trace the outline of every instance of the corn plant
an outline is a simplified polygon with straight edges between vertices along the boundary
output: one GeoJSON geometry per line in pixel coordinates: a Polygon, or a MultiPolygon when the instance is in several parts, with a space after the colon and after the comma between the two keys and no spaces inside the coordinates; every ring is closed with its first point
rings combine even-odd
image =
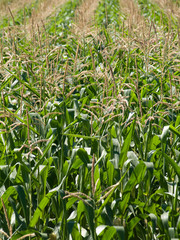
{"type": "MultiPolygon", "coordinates": [[[[140,31],[135,24],[130,25],[129,16],[124,12],[119,1],[102,0],[96,10],[95,17],[97,31],[80,38],[72,31],[76,9],[83,1],[68,1],[53,13],[42,25],[30,23],[29,31],[23,24],[28,24],[28,14],[22,16],[20,12],[13,16],[20,24],[1,25],[0,60],[0,88],[1,92],[0,107],[0,239],[129,239],[179,239],[180,234],[179,223],[180,132],[179,97],[179,39],[177,21],[173,20],[173,28],[169,23],[165,12],[163,12],[163,20],[158,16],[162,10],[158,7],[158,15],[154,11],[154,3],[150,1],[139,1],[134,4],[141,9],[146,25],[140,31]],[[164,26],[168,22],[168,29],[164,26]]],[[[33,10],[34,5],[29,7],[29,13],[33,10]]],[[[37,6],[41,2],[36,0],[37,6]]]]}

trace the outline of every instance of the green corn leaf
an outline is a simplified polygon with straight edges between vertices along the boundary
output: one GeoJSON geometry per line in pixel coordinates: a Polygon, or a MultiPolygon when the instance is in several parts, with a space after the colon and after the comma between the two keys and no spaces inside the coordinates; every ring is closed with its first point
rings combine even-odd
{"type": "MultiPolygon", "coordinates": [[[[12,195],[16,194],[17,196],[17,192],[15,187],[14,186],[10,186],[2,195],[3,196],[1,196],[5,204],[7,204],[5,203],[9,200],[7,199],[12,195]]],[[[0,200],[0,211],[2,207],[2,202],[0,200]]]]}
{"type": "MultiPolygon", "coordinates": [[[[180,123],[180,115],[178,115],[175,123],[175,127],[178,127],[180,123]]],[[[171,125],[170,124],[170,126],[171,126],[171,125]]]]}
{"type": "Polygon", "coordinates": [[[109,226],[107,225],[101,225],[96,228],[96,232],[97,236],[98,236],[103,233],[103,231],[109,226]]]}
{"type": "MultiPolygon", "coordinates": [[[[83,203],[85,208],[84,207],[85,211],[85,212],[88,224],[89,225],[92,237],[93,240],[94,240],[96,239],[95,234],[96,236],[95,227],[95,220],[94,222],[95,218],[94,213],[94,209],[88,204],[83,203]]],[[[92,202],[88,202],[91,204],[92,206],[92,202]]]]}
{"type": "Polygon", "coordinates": [[[137,217],[133,217],[130,221],[130,223],[129,221],[127,227],[129,234],[130,238],[131,237],[133,233],[133,229],[134,229],[141,219],[137,217]]]}
{"type": "MultiPolygon", "coordinates": [[[[43,198],[45,196],[46,190],[46,185],[48,181],[47,180],[49,168],[49,163],[48,166],[45,166],[40,173],[42,179],[43,191],[43,198]]],[[[53,159],[51,158],[51,160],[48,160],[52,162],[53,159]]]]}
{"type": "Polygon", "coordinates": [[[18,194],[19,199],[24,213],[24,217],[25,215],[27,226],[29,223],[29,209],[27,207],[28,205],[24,189],[22,186],[18,185],[19,186],[14,186],[14,187],[16,190],[18,194]]]}
{"type": "Polygon", "coordinates": [[[123,226],[113,226],[116,230],[118,236],[120,240],[125,240],[125,230],[123,226]]]}
{"type": "Polygon", "coordinates": [[[134,169],[127,184],[126,185],[124,190],[123,193],[129,192],[133,191],[132,190],[136,185],[137,184],[141,182],[142,181],[146,171],[146,167],[147,168],[144,162],[142,162],[138,164],[134,169]]]}
{"type": "Polygon", "coordinates": [[[10,82],[13,77],[12,75],[9,77],[4,81],[3,82],[1,85],[0,90],[1,92],[3,90],[6,85],[10,82]]]}
{"type": "Polygon", "coordinates": [[[106,231],[105,229],[105,233],[103,235],[102,240],[106,240],[109,239],[107,240],[114,239],[114,236],[116,232],[116,229],[113,227],[108,227],[106,231]]]}
{"type": "Polygon", "coordinates": [[[171,125],[170,124],[169,128],[171,131],[179,137],[180,137],[180,133],[176,128],[171,125]]]}
{"type": "Polygon", "coordinates": [[[81,135],[77,134],[73,134],[63,133],[63,135],[67,136],[80,138],[87,139],[97,139],[100,137],[96,136],[93,137],[89,136],[81,135]]]}
{"type": "Polygon", "coordinates": [[[22,239],[23,236],[25,240],[25,236],[28,236],[26,237],[31,236],[33,237],[36,236],[35,233],[37,233],[37,235],[40,235],[40,234],[37,230],[33,229],[27,229],[29,230],[24,230],[17,233],[16,232],[14,233],[13,234],[11,238],[11,240],[15,240],[22,239]]]}
{"type": "Polygon", "coordinates": [[[87,152],[83,149],[78,149],[77,154],[79,157],[83,162],[86,166],[87,166],[87,165],[89,162],[89,158],[87,152]]]}
{"type": "Polygon", "coordinates": [[[40,98],[40,94],[35,90],[36,89],[32,87],[27,83],[12,72],[8,69],[6,67],[5,70],[9,72],[9,73],[23,84],[33,93],[38,97],[40,98]]]}
{"type": "Polygon", "coordinates": [[[130,127],[129,131],[125,140],[123,144],[123,146],[120,154],[119,161],[119,166],[121,170],[123,166],[125,161],[126,161],[127,157],[127,153],[129,149],[130,144],[132,139],[132,136],[134,129],[135,124],[135,120],[134,120],[130,127]]]}
{"type": "Polygon", "coordinates": [[[168,220],[169,216],[168,212],[164,212],[161,216],[161,218],[163,225],[165,229],[168,229],[168,220]]]}
{"type": "Polygon", "coordinates": [[[103,209],[107,204],[111,198],[113,194],[116,189],[120,184],[122,182],[126,175],[129,170],[129,167],[121,178],[118,183],[117,183],[113,186],[112,187],[109,191],[107,196],[106,198],[100,207],[97,212],[97,216],[95,217],[98,217],[101,213],[103,209]]]}
{"type": "Polygon", "coordinates": [[[39,165],[41,165],[44,159],[44,158],[48,151],[51,147],[53,143],[57,138],[57,134],[55,137],[54,135],[51,139],[43,152],[43,154],[40,159],[37,163],[32,172],[31,171],[32,176],[37,169],[38,169],[39,165]]]}
{"type": "Polygon", "coordinates": [[[71,197],[73,198],[69,198],[67,203],[66,204],[66,209],[69,210],[72,206],[78,199],[77,197],[71,197]]]}
{"type": "MultiPolygon", "coordinates": [[[[77,219],[78,223],[82,214],[85,210],[85,205],[84,205],[82,200],[80,200],[77,207],[77,219]]],[[[76,199],[76,198],[75,197],[75,199],[76,199]]]]}
{"type": "Polygon", "coordinates": [[[176,162],[165,153],[163,151],[162,154],[166,161],[172,166],[174,170],[177,174],[180,179],[180,168],[176,162]]]}
{"type": "Polygon", "coordinates": [[[120,205],[120,206],[122,213],[123,214],[124,214],[128,205],[128,204],[130,197],[131,194],[134,189],[134,187],[142,181],[143,181],[144,176],[146,171],[146,165],[142,162],[135,167],[123,191],[123,199],[120,205]]]}
{"type": "Polygon", "coordinates": [[[36,210],[34,213],[34,214],[30,222],[29,227],[34,228],[36,224],[37,223],[39,218],[41,217],[45,207],[46,207],[49,202],[54,195],[57,191],[58,190],[53,190],[55,191],[52,191],[47,194],[46,195],[41,201],[36,210]]]}
{"type": "Polygon", "coordinates": [[[107,169],[108,183],[110,187],[113,183],[114,170],[114,166],[109,160],[107,163],[107,169]]]}
{"type": "Polygon", "coordinates": [[[60,195],[62,195],[61,193],[64,191],[60,191],[65,180],[65,178],[63,178],[60,184],[56,187],[50,190],[48,194],[45,194],[47,195],[43,198],[38,206],[40,206],[40,208],[37,207],[36,211],[34,212],[36,213],[33,217],[30,223],[30,224],[32,223],[33,225],[35,221],[36,223],[37,217],[38,215],[39,217],[42,211],[48,203],[49,202],[51,197],[58,192],[60,192],[60,195]]]}
{"type": "Polygon", "coordinates": [[[83,165],[83,161],[79,158],[80,159],[76,159],[73,164],[72,163],[71,169],[79,169],[79,167],[83,165]]]}
{"type": "MultiPolygon", "coordinates": [[[[13,112],[9,109],[5,107],[4,107],[10,114],[16,118],[22,123],[27,126],[27,122],[20,118],[17,114],[13,112]]],[[[39,133],[31,126],[29,126],[29,129],[33,131],[35,133],[39,135],[39,133]]]]}

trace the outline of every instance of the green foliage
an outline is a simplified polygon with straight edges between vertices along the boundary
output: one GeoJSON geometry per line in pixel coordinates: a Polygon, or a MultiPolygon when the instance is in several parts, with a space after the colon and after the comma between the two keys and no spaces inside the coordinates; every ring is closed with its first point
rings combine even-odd
{"type": "MultiPolygon", "coordinates": [[[[180,239],[179,209],[180,147],[179,86],[178,54],[177,50],[178,42],[177,25],[167,31],[174,37],[169,38],[169,44],[164,47],[165,37],[163,33],[151,50],[136,41],[127,25],[121,26],[126,17],[120,12],[119,1],[101,1],[96,11],[96,20],[99,32],[98,36],[91,34],[80,39],[72,33],[71,28],[74,18],[75,10],[80,3],[79,1],[67,1],[56,14],[48,18],[47,22],[39,32],[34,31],[33,36],[26,36],[21,28],[8,34],[4,28],[4,36],[1,40],[2,49],[1,54],[0,85],[1,94],[0,103],[0,239],[119,239],[180,239]]],[[[153,5],[147,5],[146,11],[153,11],[153,5]]],[[[153,18],[149,13],[148,18],[153,18]]]]}
{"type": "Polygon", "coordinates": [[[167,15],[158,5],[158,4],[151,2],[153,1],[147,0],[137,0],[137,1],[140,6],[140,10],[141,8],[142,13],[145,17],[149,18],[149,20],[153,21],[157,26],[162,27],[163,27],[165,31],[168,31],[169,27],[174,27],[176,28],[178,23],[178,19],[175,18],[177,17],[172,17],[167,15]]]}
{"type": "Polygon", "coordinates": [[[99,27],[102,23],[106,29],[110,24],[116,27],[119,27],[120,23],[120,10],[119,1],[117,0],[104,0],[99,2],[99,6],[97,10],[96,11],[96,21],[99,27]]]}

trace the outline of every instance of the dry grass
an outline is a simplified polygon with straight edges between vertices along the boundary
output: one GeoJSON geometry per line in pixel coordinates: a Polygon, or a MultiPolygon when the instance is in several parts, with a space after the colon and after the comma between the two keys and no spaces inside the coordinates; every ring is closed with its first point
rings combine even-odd
{"type": "MultiPolygon", "coordinates": [[[[127,17],[124,20],[124,28],[128,28],[128,36],[124,35],[119,41],[121,46],[126,50],[139,49],[143,52],[145,64],[145,68],[147,72],[154,72],[154,70],[149,63],[151,62],[150,57],[155,50],[161,60],[162,64],[161,69],[162,73],[161,84],[161,99],[163,99],[163,87],[162,80],[165,74],[165,69],[164,71],[166,61],[169,62],[173,59],[173,54],[179,54],[179,46],[177,42],[173,40],[174,34],[174,30],[170,28],[168,32],[164,33],[162,28],[157,25],[155,25],[153,21],[149,21],[142,16],[140,10],[136,4],[134,0],[120,0],[120,5],[122,13],[127,17]],[[165,43],[162,48],[162,41],[166,42],[165,43]]],[[[169,16],[169,20],[173,14],[176,13],[176,17],[180,19],[178,13],[179,9],[177,5],[172,3],[172,1],[168,0],[155,0],[159,5],[165,12],[169,16]]],[[[140,104],[140,98],[139,94],[141,90],[137,88],[139,79],[137,74],[137,79],[134,83],[136,90],[139,102],[140,104]]],[[[169,77],[176,86],[179,81],[179,77],[174,75],[169,77]]],[[[175,72],[179,66],[175,63],[171,67],[175,72]]],[[[176,92],[176,97],[180,93],[176,92]]],[[[136,53],[134,56],[136,60],[136,53]]],[[[141,106],[139,106],[139,107],[141,111],[141,106]]],[[[138,72],[138,69],[135,71],[138,72]]]]}
{"type": "Polygon", "coordinates": [[[50,0],[52,1],[44,0],[40,0],[40,2],[37,9],[34,9],[30,18],[26,25],[26,30],[27,34],[31,36],[31,38],[34,34],[34,32],[36,32],[40,33],[40,27],[43,27],[44,23],[51,14],[58,8],[68,0],[50,0]]]}
{"type": "Polygon", "coordinates": [[[37,24],[42,21],[43,21],[55,11],[55,9],[59,7],[66,2],[68,1],[66,0],[50,0],[52,1],[46,0],[41,0],[39,5],[38,8],[39,9],[34,10],[30,20],[31,23],[32,21],[36,24],[37,24]]]}
{"type": "Polygon", "coordinates": [[[1,0],[0,3],[0,16],[2,17],[8,14],[8,15],[10,14],[9,11],[8,7],[10,8],[13,13],[15,13],[19,11],[21,9],[28,4],[30,4],[35,0],[18,0],[14,1],[16,0],[9,1],[5,0],[1,0]]]}
{"type": "Polygon", "coordinates": [[[169,17],[170,18],[172,16],[176,18],[180,21],[180,8],[178,4],[179,3],[173,2],[171,1],[173,0],[151,0],[153,1],[159,5],[165,12],[169,17]]]}
{"type": "MultiPolygon", "coordinates": [[[[41,23],[46,20],[46,18],[52,14],[56,9],[66,2],[68,1],[66,0],[50,0],[52,1],[46,0],[39,0],[39,4],[37,8],[35,9],[33,9],[32,14],[28,21],[28,22],[25,23],[27,32],[30,32],[33,24],[33,28],[38,26],[42,25],[41,23]]],[[[8,3],[8,1],[0,1],[0,16],[3,17],[6,15],[9,15],[9,17],[13,17],[11,16],[14,15],[21,9],[30,4],[34,2],[34,0],[19,0],[15,1],[13,0],[8,3]]]]}
{"type": "Polygon", "coordinates": [[[92,31],[92,28],[94,20],[94,13],[96,9],[98,6],[99,0],[84,0],[80,6],[76,11],[75,16],[75,23],[73,28],[73,32],[74,32],[79,35],[79,34],[82,35],[86,34],[92,31]]]}
{"type": "Polygon", "coordinates": [[[144,52],[145,56],[148,56],[152,48],[156,46],[153,44],[157,41],[156,37],[154,33],[154,30],[152,26],[141,14],[140,10],[137,5],[133,0],[120,0],[120,5],[121,11],[125,17],[123,25],[124,23],[124,28],[128,29],[128,37],[123,34],[123,38],[121,40],[122,44],[127,51],[130,47],[131,49],[138,48],[142,50],[144,52]]]}
{"type": "Polygon", "coordinates": [[[144,33],[147,23],[144,18],[141,14],[139,9],[135,2],[132,0],[120,0],[120,7],[123,14],[127,17],[125,21],[124,20],[125,27],[128,27],[129,31],[130,34],[135,35],[133,34],[144,37],[144,33]]]}

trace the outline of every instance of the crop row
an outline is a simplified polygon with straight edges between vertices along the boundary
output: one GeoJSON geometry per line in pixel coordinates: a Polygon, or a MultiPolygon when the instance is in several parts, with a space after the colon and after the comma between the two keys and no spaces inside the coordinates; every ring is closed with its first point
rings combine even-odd
{"type": "MultiPolygon", "coordinates": [[[[179,211],[180,144],[179,85],[179,37],[176,19],[170,24],[166,13],[149,1],[134,2],[134,6],[141,11],[145,22],[141,29],[134,23],[130,21],[130,17],[118,1],[105,0],[100,2],[95,14],[96,28],[83,38],[72,32],[75,11],[81,3],[77,1],[68,1],[41,25],[32,24],[29,29],[22,24],[24,20],[19,20],[20,26],[14,22],[1,31],[1,53],[0,88],[1,92],[0,105],[0,192],[1,196],[0,209],[0,238],[5,239],[49,239],[110,239],[178,239],[180,234],[179,211]],[[158,12],[154,12],[154,5],[158,12]]],[[[23,12],[18,12],[17,19],[21,19],[23,12]]]]}

